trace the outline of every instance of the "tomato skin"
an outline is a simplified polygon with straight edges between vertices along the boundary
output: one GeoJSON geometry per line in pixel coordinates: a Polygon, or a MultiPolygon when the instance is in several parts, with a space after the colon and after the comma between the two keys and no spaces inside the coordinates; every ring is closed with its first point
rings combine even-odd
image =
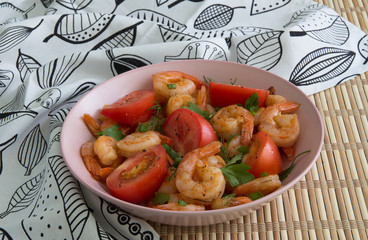
{"type": "Polygon", "coordinates": [[[223,107],[234,104],[239,104],[244,105],[246,101],[249,97],[255,93],[258,95],[259,107],[265,106],[265,102],[268,95],[267,90],[250,88],[240,86],[218,83],[214,82],[210,82],[209,87],[209,93],[211,101],[211,105],[215,107],[223,107]]]}
{"type": "Polygon", "coordinates": [[[168,117],[163,125],[163,133],[172,139],[174,143],[174,150],[178,152],[183,154],[195,149],[200,148],[212,142],[218,140],[214,130],[208,121],[198,114],[188,109],[180,108],[171,113],[168,117]]]}
{"type": "Polygon", "coordinates": [[[248,165],[252,168],[248,171],[256,177],[261,177],[261,174],[266,172],[269,175],[278,174],[282,172],[282,159],[278,148],[271,138],[266,132],[261,131],[257,133],[252,137],[252,142],[250,148],[252,153],[252,147],[256,148],[256,152],[249,158],[244,163],[248,165]]]}
{"type": "Polygon", "coordinates": [[[141,122],[145,122],[149,120],[152,114],[153,110],[149,109],[154,105],[154,94],[153,90],[139,90],[130,93],[118,100],[112,104],[107,106],[102,109],[101,114],[105,116],[122,124],[132,125],[136,125],[141,122]]]}
{"type": "Polygon", "coordinates": [[[142,203],[152,198],[166,177],[168,169],[168,163],[165,150],[161,145],[156,145],[156,146],[149,148],[144,152],[140,152],[125,161],[108,176],[106,180],[106,184],[112,195],[122,200],[133,203],[142,203]],[[150,163],[147,169],[137,175],[137,176],[126,179],[122,179],[122,174],[126,173],[135,168],[138,164],[142,162],[145,157],[154,158],[150,163]]]}

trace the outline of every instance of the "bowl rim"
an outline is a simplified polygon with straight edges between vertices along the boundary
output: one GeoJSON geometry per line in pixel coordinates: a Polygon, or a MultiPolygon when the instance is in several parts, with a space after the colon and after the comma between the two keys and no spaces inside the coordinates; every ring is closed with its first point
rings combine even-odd
{"type": "Polygon", "coordinates": [[[84,179],[80,177],[70,165],[69,161],[63,156],[67,155],[64,153],[66,141],[65,136],[65,130],[64,126],[68,126],[72,115],[79,107],[89,95],[93,94],[106,85],[113,81],[117,81],[123,75],[130,75],[142,70],[152,68],[163,66],[166,68],[170,67],[171,65],[182,64],[192,63],[195,62],[199,64],[221,64],[238,65],[238,67],[242,67],[264,72],[271,76],[287,82],[292,85],[299,94],[303,95],[312,107],[313,111],[318,117],[318,124],[321,128],[321,137],[318,139],[319,143],[317,150],[314,154],[313,159],[302,172],[302,173],[275,191],[261,198],[246,204],[247,208],[251,208],[257,206],[261,203],[266,204],[268,203],[284,192],[288,190],[304,177],[308,173],[315,163],[322,149],[324,136],[324,131],[322,118],[316,106],[302,90],[285,79],[273,73],[248,65],[228,61],[210,60],[196,59],[194,60],[181,60],[157,63],[137,68],[117,75],[97,85],[90,91],[81,98],[78,101],[72,108],[68,114],[62,126],[60,142],[61,144],[61,149],[64,161],[72,175],[87,188],[104,199],[114,204],[117,203],[121,203],[118,207],[129,212],[129,210],[124,207],[147,211],[151,211],[157,215],[175,215],[176,217],[187,216],[195,216],[199,217],[203,215],[210,216],[221,214],[225,214],[242,209],[246,205],[241,205],[227,208],[194,212],[195,211],[171,211],[156,209],[124,201],[114,197],[110,194],[107,194],[89,185],[84,179]],[[121,208],[121,204],[125,206],[121,208]]]}

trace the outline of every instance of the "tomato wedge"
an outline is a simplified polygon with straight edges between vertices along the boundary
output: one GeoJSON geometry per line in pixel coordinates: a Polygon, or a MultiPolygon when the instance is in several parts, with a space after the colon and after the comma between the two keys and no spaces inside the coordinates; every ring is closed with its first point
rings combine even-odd
{"type": "Polygon", "coordinates": [[[168,163],[165,150],[161,145],[157,145],[150,148],[143,152],[140,152],[125,161],[108,176],[106,180],[106,184],[112,195],[122,200],[133,203],[142,203],[152,198],[164,180],[168,170],[168,163]]]}
{"type": "Polygon", "coordinates": [[[197,148],[200,148],[218,139],[214,130],[208,121],[200,115],[188,109],[180,108],[171,113],[166,120],[163,125],[163,133],[172,139],[174,144],[174,150],[182,154],[186,153],[197,148]]]}
{"type": "Polygon", "coordinates": [[[245,164],[249,165],[252,168],[248,171],[256,177],[261,177],[262,173],[267,173],[268,175],[279,174],[282,170],[282,159],[278,148],[271,138],[266,132],[260,131],[253,136],[251,141],[250,148],[249,157],[245,160],[245,164]]]}
{"type": "Polygon", "coordinates": [[[152,114],[153,110],[149,109],[154,105],[154,94],[153,90],[139,90],[130,93],[112,104],[107,106],[102,109],[101,114],[105,116],[122,124],[132,125],[136,125],[141,122],[145,122],[149,120],[152,114]]]}
{"type": "Polygon", "coordinates": [[[247,99],[255,93],[258,95],[259,107],[263,107],[267,98],[268,94],[267,90],[261,89],[250,88],[241,86],[231,85],[213,82],[210,82],[209,87],[209,93],[211,101],[212,106],[217,107],[223,107],[234,104],[239,104],[244,105],[247,99]]]}

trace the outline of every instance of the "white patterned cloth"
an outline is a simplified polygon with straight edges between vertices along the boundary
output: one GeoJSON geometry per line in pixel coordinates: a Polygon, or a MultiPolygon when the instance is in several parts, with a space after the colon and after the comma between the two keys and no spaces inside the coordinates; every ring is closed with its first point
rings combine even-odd
{"type": "Polygon", "coordinates": [[[368,36],[328,7],[306,0],[260,0],[244,1],[164,0],[14,0],[0,3],[0,180],[1,184],[0,205],[0,239],[159,239],[158,235],[146,221],[127,214],[90,192],[73,178],[65,165],[60,149],[60,133],[63,122],[76,101],[95,86],[118,74],[149,64],[186,59],[208,59],[237,62],[257,67],[274,73],[297,85],[308,95],[336,85],[368,70],[368,36]]]}

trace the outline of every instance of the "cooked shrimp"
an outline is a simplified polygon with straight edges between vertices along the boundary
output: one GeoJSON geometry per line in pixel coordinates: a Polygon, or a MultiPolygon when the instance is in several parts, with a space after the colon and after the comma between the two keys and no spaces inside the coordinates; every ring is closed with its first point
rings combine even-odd
{"type": "Polygon", "coordinates": [[[226,149],[228,153],[230,158],[234,157],[235,155],[239,154],[238,148],[239,148],[245,145],[243,145],[241,140],[241,136],[238,135],[238,136],[233,137],[227,144],[227,145],[226,149]]]}
{"type": "Polygon", "coordinates": [[[293,145],[294,146],[286,147],[282,147],[281,149],[282,151],[286,156],[289,161],[292,161],[295,155],[295,146],[293,145]]]}
{"type": "Polygon", "coordinates": [[[153,208],[164,210],[179,211],[203,211],[205,210],[205,206],[204,205],[196,204],[187,204],[184,206],[174,202],[171,202],[169,203],[158,205],[153,206],[153,208]]]}
{"type": "Polygon", "coordinates": [[[216,199],[211,205],[211,208],[214,209],[219,209],[231,207],[240,205],[248,203],[252,201],[249,197],[241,196],[237,197],[232,197],[234,198],[228,197],[224,197],[216,199]]]}
{"type": "Polygon", "coordinates": [[[300,133],[299,122],[297,114],[287,114],[298,109],[299,104],[292,102],[286,102],[284,103],[276,104],[266,107],[259,117],[257,122],[257,124],[259,120],[258,130],[266,132],[272,139],[278,147],[289,147],[293,145],[296,141],[300,133]]]}
{"type": "Polygon", "coordinates": [[[201,86],[201,87],[197,94],[196,101],[197,102],[195,102],[198,107],[203,110],[206,110],[207,98],[207,88],[205,86],[201,86]]]}
{"type": "Polygon", "coordinates": [[[83,119],[90,132],[91,132],[94,137],[97,137],[100,130],[100,124],[89,114],[85,113],[83,116],[83,119]]]}
{"type": "Polygon", "coordinates": [[[221,143],[217,141],[215,141],[201,148],[193,150],[185,155],[178,166],[176,176],[176,185],[183,199],[189,203],[209,205],[217,198],[221,197],[225,190],[226,182],[220,168],[206,164],[202,160],[216,154],[220,151],[221,143]]]}
{"type": "Polygon", "coordinates": [[[284,97],[280,95],[268,95],[266,99],[266,106],[270,106],[276,104],[287,102],[287,99],[284,97]]]}
{"type": "Polygon", "coordinates": [[[184,106],[188,106],[189,102],[194,102],[195,100],[191,95],[187,94],[179,94],[169,98],[169,99],[166,106],[166,112],[167,116],[169,115],[174,111],[184,106]]]}
{"type": "Polygon", "coordinates": [[[93,177],[97,180],[101,181],[105,181],[106,179],[111,173],[115,168],[111,167],[106,167],[102,168],[96,157],[95,153],[94,152],[94,145],[93,141],[91,141],[84,143],[81,147],[81,155],[85,165],[87,169],[93,177]]]}
{"type": "Polygon", "coordinates": [[[98,137],[96,141],[94,143],[94,151],[103,165],[109,166],[113,164],[114,162],[118,160],[117,148],[116,143],[118,142],[112,137],[103,135],[99,137],[98,137]]]}
{"type": "Polygon", "coordinates": [[[180,72],[172,71],[163,72],[159,73],[153,75],[153,86],[155,94],[155,100],[161,104],[165,104],[169,97],[174,96],[178,94],[187,94],[191,95],[195,92],[196,88],[196,84],[191,80],[189,75],[180,72]]]}
{"type": "Polygon", "coordinates": [[[153,131],[149,131],[145,132],[136,132],[128,135],[124,138],[121,140],[117,142],[118,153],[120,156],[129,157],[133,155],[135,153],[156,145],[163,143],[167,143],[168,145],[172,145],[172,143],[171,139],[165,136],[164,136],[157,132],[153,131]]]}
{"type": "Polygon", "coordinates": [[[257,178],[247,183],[237,186],[233,191],[236,195],[237,196],[248,196],[253,193],[258,192],[262,194],[264,196],[268,194],[273,192],[281,187],[281,181],[279,180],[279,176],[276,174],[272,174],[274,175],[269,175],[265,177],[263,177],[257,178]]]}
{"type": "Polygon", "coordinates": [[[171,194],[178,193],[178,190],[176,186],[176,178],[173,170],[171,169],[169,169],[167,175],[165,179],[158,190],[157,189],[157,193],[162,193],[171,194]]]}
{"type": "Polygon", "coordinates": [[[236,135],[240,134],[242,136],[241,141],[243,145],[247,145],[251,139],[253,133],[254,123],[254,118],[252,114],[246,109],[242,107],[235,105],[229,105],[229,106],[222,108],[217,112],[216,112],[211,120],[211,124],[218,135],[226,140],[228,140],[236,135]]]}

